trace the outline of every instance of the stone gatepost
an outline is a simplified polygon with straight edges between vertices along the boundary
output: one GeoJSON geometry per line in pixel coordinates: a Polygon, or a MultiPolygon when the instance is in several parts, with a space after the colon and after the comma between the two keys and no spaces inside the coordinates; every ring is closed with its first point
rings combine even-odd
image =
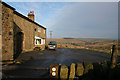
{"type": "Polygon", "coordinates": [[[82,76],[84,72],[84,68],[82,63],[77,63],[77,67],[76,74],[78,76],[82,76]]]}
{"type": "Polygon", "coordinates": [[[111,68],[115,68],[117,60],[118,47],[114,45],[113,44],[111,51],[112,49],[111,61],[111,68]]]}
{"type": "Polygon", "coordinates": [[[65,65],[63,65],[60,70],[60,79],[65,80],[67,80],[68,76],[68,67],[65,65]]]}
{"type": "Polygon", "coordinates": [[[75,76],[75,63],[72,63],[70,69],[70,73],[69,80],[73,80],[75,76]]]}

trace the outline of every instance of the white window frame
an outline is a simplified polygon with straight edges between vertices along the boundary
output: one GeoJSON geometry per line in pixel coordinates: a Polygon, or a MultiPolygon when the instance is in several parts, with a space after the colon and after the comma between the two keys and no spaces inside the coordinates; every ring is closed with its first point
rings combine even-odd
{"type": "Polygon", "coordinates": [[[34,44],[39,45],[41,44],[41,39],[36,39],[36,43],[34,44]],[[40,40],[40,41],[39,42],[39,40],[40,40]]]}
{"type": "Polygon", "coordinates": [[[43,46],[45,43],[45,39],[44,38],[40,39],[42,40],[41,43],[43,46]]]}
{"type": "MultiPolygon", "coordinates": [[[[42,45],[40,44],[36,44],[36,42],[39,38],[41,41],[41,38],[36,36],[35,37],[35,45],[42,45]]],[[[40,41],[40,43],[41,43],[41,42],[40,41]]]]}
{"type": "Polygon", "coordinates": [[[45,35],[45,31],[44,29],[44,33],[45,35]]]}
{"type": "Polygon", "coordinates": [[[42,38],[35,36],[35,45],[44,45],[45,43],[45,38],[42,38]],[[36,44],[36,42],[39,38],[41,41],[40,43],[42,44],[36,44]]]}
{"type": "Polygon", "coordinates": [[[38,28],[38,32],[41,32],[41,28],[38,28]]]}

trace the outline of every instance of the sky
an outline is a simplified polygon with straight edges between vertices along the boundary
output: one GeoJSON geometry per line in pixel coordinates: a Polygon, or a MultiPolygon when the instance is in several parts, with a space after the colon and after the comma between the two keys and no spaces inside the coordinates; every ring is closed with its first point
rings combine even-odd
{"type": "Polygon", "coordinates": [[[118,37],[118,3],[116,2],[6,2],[10,5],[16,9],[16,11],[17,11],[26,16],[27,16],[28,12],[30,12],[32,9],[35,13],[35,22],[39,23],[41,25],[46,27],[47,29],[47,38],[49,38],[50,32],[48,31],[53,31],[53,38],[61,38],[65,37],[78,38],[100,38],[117,39],[118,37]]]}
{"type": "Polygon", "coordinates": [[[2,1],[9,2],[116,2],[120,1],[120,0],[4,0],[2,1]]]}

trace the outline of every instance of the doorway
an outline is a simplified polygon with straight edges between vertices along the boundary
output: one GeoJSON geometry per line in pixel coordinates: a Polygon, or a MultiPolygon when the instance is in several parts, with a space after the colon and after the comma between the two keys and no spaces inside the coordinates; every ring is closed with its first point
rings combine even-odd
{"type": "Polygon", "coordinates": [[[14,59],[15,59],[19,56],[23,49],[23,42],[24,34],[22,32],[18,32],[16,35],[15,40],[15,50],[14,59]]]}

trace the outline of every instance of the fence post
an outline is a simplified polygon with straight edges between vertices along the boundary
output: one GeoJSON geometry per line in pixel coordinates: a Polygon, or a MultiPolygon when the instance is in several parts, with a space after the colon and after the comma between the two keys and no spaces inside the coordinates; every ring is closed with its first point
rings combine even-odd
{"type": "Polygon", "coordinates": [[[82,76],[84,71],[84,68],[82,63],[77,63],[77,67],[76,74],[78,76],[82,76]]]}
{"type": "Polygon", "coordinates": [[[111,67],[109,67],[113,69],[116,65],[117,57],[117,48],[114,44],[112,47],[112,51],[111,60],[111,67]]]}
{"type": "Polygon", "coordinates": [[[60,70],[60,79],[67,80],[68,76],[68,67],[65,65],[63,65],[60,70]]]}
{"type": "Polygon", "coordinates": [[[75,75],[75,63],[72,63],[70,69],[70,74],[69,79],[72,80],[74,79],[75,75]]]}

